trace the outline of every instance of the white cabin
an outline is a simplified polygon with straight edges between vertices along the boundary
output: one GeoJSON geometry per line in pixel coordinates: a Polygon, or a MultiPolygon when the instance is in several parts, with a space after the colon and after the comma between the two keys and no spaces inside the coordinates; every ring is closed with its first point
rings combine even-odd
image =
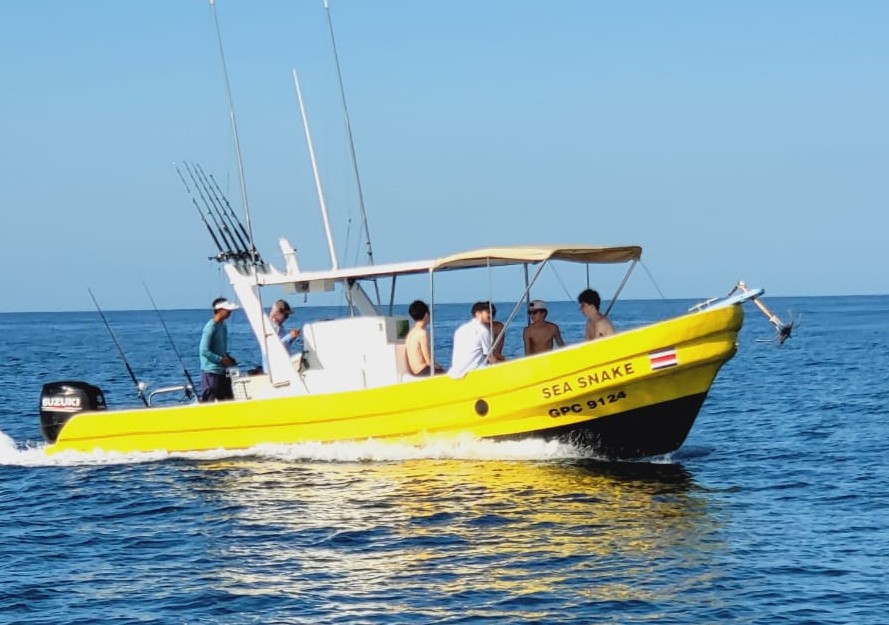
{"type": "Polygon", "coordinates": [[[405,316],[363,316],[306,323],[301,330],[304,349],[290,358],[299,383],[295,389],[291,383],[273,385],[268,374],[238,375],[232,379],[236,399],[250,399],[261,397],[324,393],[384,386],[400,382],[406,370],[405,339],[410,328],[410,319],[405,316]]]}

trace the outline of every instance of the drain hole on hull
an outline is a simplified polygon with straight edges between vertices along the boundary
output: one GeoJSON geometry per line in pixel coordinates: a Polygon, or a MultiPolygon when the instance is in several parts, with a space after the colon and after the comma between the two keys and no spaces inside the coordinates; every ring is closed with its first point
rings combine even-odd
{"type": "Polygon", "coordinates": [[[484,416],[488,414],[489,408],[488,404],[484,399],[480,399],[476,401],[474,408],[476,413],[480,416],[484,416]]]}

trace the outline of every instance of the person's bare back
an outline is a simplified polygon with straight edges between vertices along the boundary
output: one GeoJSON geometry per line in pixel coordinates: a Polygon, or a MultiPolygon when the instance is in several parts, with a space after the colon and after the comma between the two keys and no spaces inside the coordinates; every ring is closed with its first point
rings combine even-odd
{"type": "Polygon", "coordinates": [[[425,375],[444,372],[443,368],[437,364],[433,364],[430,343],[430,339],[427,328],[431,318],[428,305],[421,300],[415,300],[409,307],[409,314],[415,323],[408,333],[405,340],[405,351],[408,372],[412,375],[425,375]]]}
{"type": "Polygon", "coordinates": [[[408,369],[412,375],[417,375],[427,370],[431,365],[431,356],[429,348],[429,336],[425,327],[415,325],[408,333],[405,340],[405,352],[407,357],[408,369]]]}

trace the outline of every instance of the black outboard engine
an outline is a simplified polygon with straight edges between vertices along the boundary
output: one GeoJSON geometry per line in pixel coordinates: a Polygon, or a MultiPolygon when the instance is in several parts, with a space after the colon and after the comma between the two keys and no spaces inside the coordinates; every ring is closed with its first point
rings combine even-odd
{"type": "Polygon", "coordinates": [[[77,381],[60,381],[43,384],[40,403],[40,419],[41,431],[47,442],[51,444],[55,442],[62,427],[71,417],[80,412],[89,411],[106,410],[106,405],[104,395],[101,389],[88,383],[77,381]]]}

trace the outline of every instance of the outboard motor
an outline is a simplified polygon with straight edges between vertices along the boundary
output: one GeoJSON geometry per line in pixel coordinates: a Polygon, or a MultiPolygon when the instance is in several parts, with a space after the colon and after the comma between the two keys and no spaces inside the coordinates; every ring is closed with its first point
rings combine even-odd
{"type": "Polygon", "coordinates": [[[40,407],[40,421],[41,431],[47,442],[51,444],[55,442],[61,429],[70,418],[79,412],[105,410],[106,406],[104,395],[101,389],[88,383],[77,381],[59,381],[44,384],[42,388],[40,407]]]}

